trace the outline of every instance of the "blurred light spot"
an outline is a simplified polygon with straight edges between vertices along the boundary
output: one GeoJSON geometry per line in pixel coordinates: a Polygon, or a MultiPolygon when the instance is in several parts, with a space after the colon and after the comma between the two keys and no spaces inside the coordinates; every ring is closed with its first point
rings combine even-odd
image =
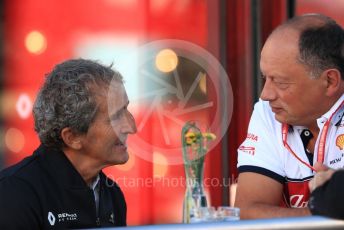
{"type": "Polygon", "coordinates": [[[206,74],[204,73],[200,73],[202,74],[201,77],[200,81],[199,82],[199,87],[201,91],[205,94],[207,93],[206,77],[206,74]]]}
{"type": "Polygon", "coordinates": [[[153,157],[153,164],[154,162],[153,169],[153,176],[156,177],[163,177],[166,175],[168,168],[168,162],[165,156],[160,153],[156,152],[154,152],[153,157]]]}
{"type": "Polygon", "coordinates": [[[1,110],[0,110],[2,113],[1,115],[5,118],[12,118],[15,116],[16,112],[15,106],[17,101],[16,96],[12,91],[8,90],[4,91],[3,92],[1,98],[1,110]]]}
{"type": "Polygon", "coordinates": [[[9,150],[16,153],[20,152],[23,148],[25,143],[25,138],[23,134],[19,129],[14,128],[10,128],[6,131],[5,136],[5,144],[9,150]]]}
{"type": "Polygon", "coordinates": [[[36,54],[40,54],[44,52],[45,51],[47,46],[47,42],[45,36],[41,33],[38,31],[32,31],[26,36],[25,41],[25,45],[27,49],[30,53],[36,54]]]}
{"type": "Polygon", "coordinates": [[[155,63],[157,68],[162,72],[168,72],[172,71],[177,67],[178,63],[178,58],[176,54],[173,50],[169,49],[162,49],[157,55],[155,59],[155,63]]]}
{"type": "Polygon", "coordinates": [[[120,170],[124,171],[128,171],[132,169],[134,167],[135,163],[135,154],[131,154],[131,153],[132,152],[128,151],[129,156],[129,160],[124,164],[120,165],[116,165],[115,167],[120,170]]]}
{"type": "Polygon", "coordinates": [[[116,59],[116,68],[125,78],[131,80],[125,82],[125,87],[131,102],[142,98],[140,87],[142,86],[139,70],[140,63],[139,62],[141,55],[139,51],[140,37],[142,35],[136,34],[135,35],[129,34],[120,34],[103,32],[97,33],[93,33],[80,33],[74,38],[72,44],[74,56],[86,58],[100,61],[101,63],[110,65],[116,59]]]}
{"type": "Polygon", "coordinates": [[[21,94],[18,99],[16,103],[16,109],[20,117],[20,118],[25,119],[29,117],[31,113],[32,109],[32,104],[31,100],[27,94],[21,94]]]}

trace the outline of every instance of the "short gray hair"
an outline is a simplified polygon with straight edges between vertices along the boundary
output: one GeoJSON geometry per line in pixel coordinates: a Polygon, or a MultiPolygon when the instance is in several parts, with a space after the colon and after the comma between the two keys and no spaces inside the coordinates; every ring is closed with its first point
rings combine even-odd
{"type": "Polygon", "coordinates": [[[97,112],[97,104],[94,90],[94,86],[109,86],[114,78],[117,82],[124,83],[121,74],[109,67],[102,65],[95,61],[80,59],[72,59],[56,65],[52,71],[46,75],[46,79],[36,98],[33,108],[33,114],[35,125],[35,130],[38,134],[41,143],[47,146],[60,149],[65,145],[61,137],[61,132],[63,128],[68,127],[77,133],[86,133],[90,125],[93,121],[97,112]]]}

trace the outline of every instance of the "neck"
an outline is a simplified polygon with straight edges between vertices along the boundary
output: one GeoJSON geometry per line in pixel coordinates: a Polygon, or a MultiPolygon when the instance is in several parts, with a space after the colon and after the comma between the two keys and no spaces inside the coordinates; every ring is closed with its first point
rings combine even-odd
{"type": "Polygon", "coordinates": [[[96,178],[99,173],[103,167],[102,167],[97,164],[96,163],[94,159],[90,158],[79,152],[68,149],[64,149],[63,151],[66,156],[81,176],[87,185],[90,185],[96,178]]]}

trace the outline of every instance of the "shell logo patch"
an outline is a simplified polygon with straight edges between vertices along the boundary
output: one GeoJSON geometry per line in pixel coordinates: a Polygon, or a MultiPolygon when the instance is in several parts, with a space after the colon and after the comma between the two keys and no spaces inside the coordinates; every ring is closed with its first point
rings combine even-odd
{"type": "Polygon", "coordinates": [[[344,134],[339,135],[336,139],[336,146],[341,150],[343,150],[344,146],[344,134]]]}

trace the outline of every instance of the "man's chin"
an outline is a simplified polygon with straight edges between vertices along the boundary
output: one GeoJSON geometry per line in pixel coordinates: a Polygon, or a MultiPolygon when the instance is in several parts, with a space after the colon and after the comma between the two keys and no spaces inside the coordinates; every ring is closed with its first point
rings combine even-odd
{"type": "Polygon", "coordinates": [[[129,154],[126,152],[124,153],[118,154],[118,152],[114,158],[109,160],[109,164],[112,165],[122,165],[128,162],[129,158],[129,154]]]}
{"type": "Polygon", "coordinates": [[[275,114],[275,118],[278,122],[283,123],[287,123],[288,125],[288,119],[280,114],[275,114]]]}
{"type": "Polygon", "coordinates": [[[122,165],[128,162],[129,158],[129,154],[127,152],[121,156],[120,159],[117,159],[116,164],[117,165],[122,165]]]}

